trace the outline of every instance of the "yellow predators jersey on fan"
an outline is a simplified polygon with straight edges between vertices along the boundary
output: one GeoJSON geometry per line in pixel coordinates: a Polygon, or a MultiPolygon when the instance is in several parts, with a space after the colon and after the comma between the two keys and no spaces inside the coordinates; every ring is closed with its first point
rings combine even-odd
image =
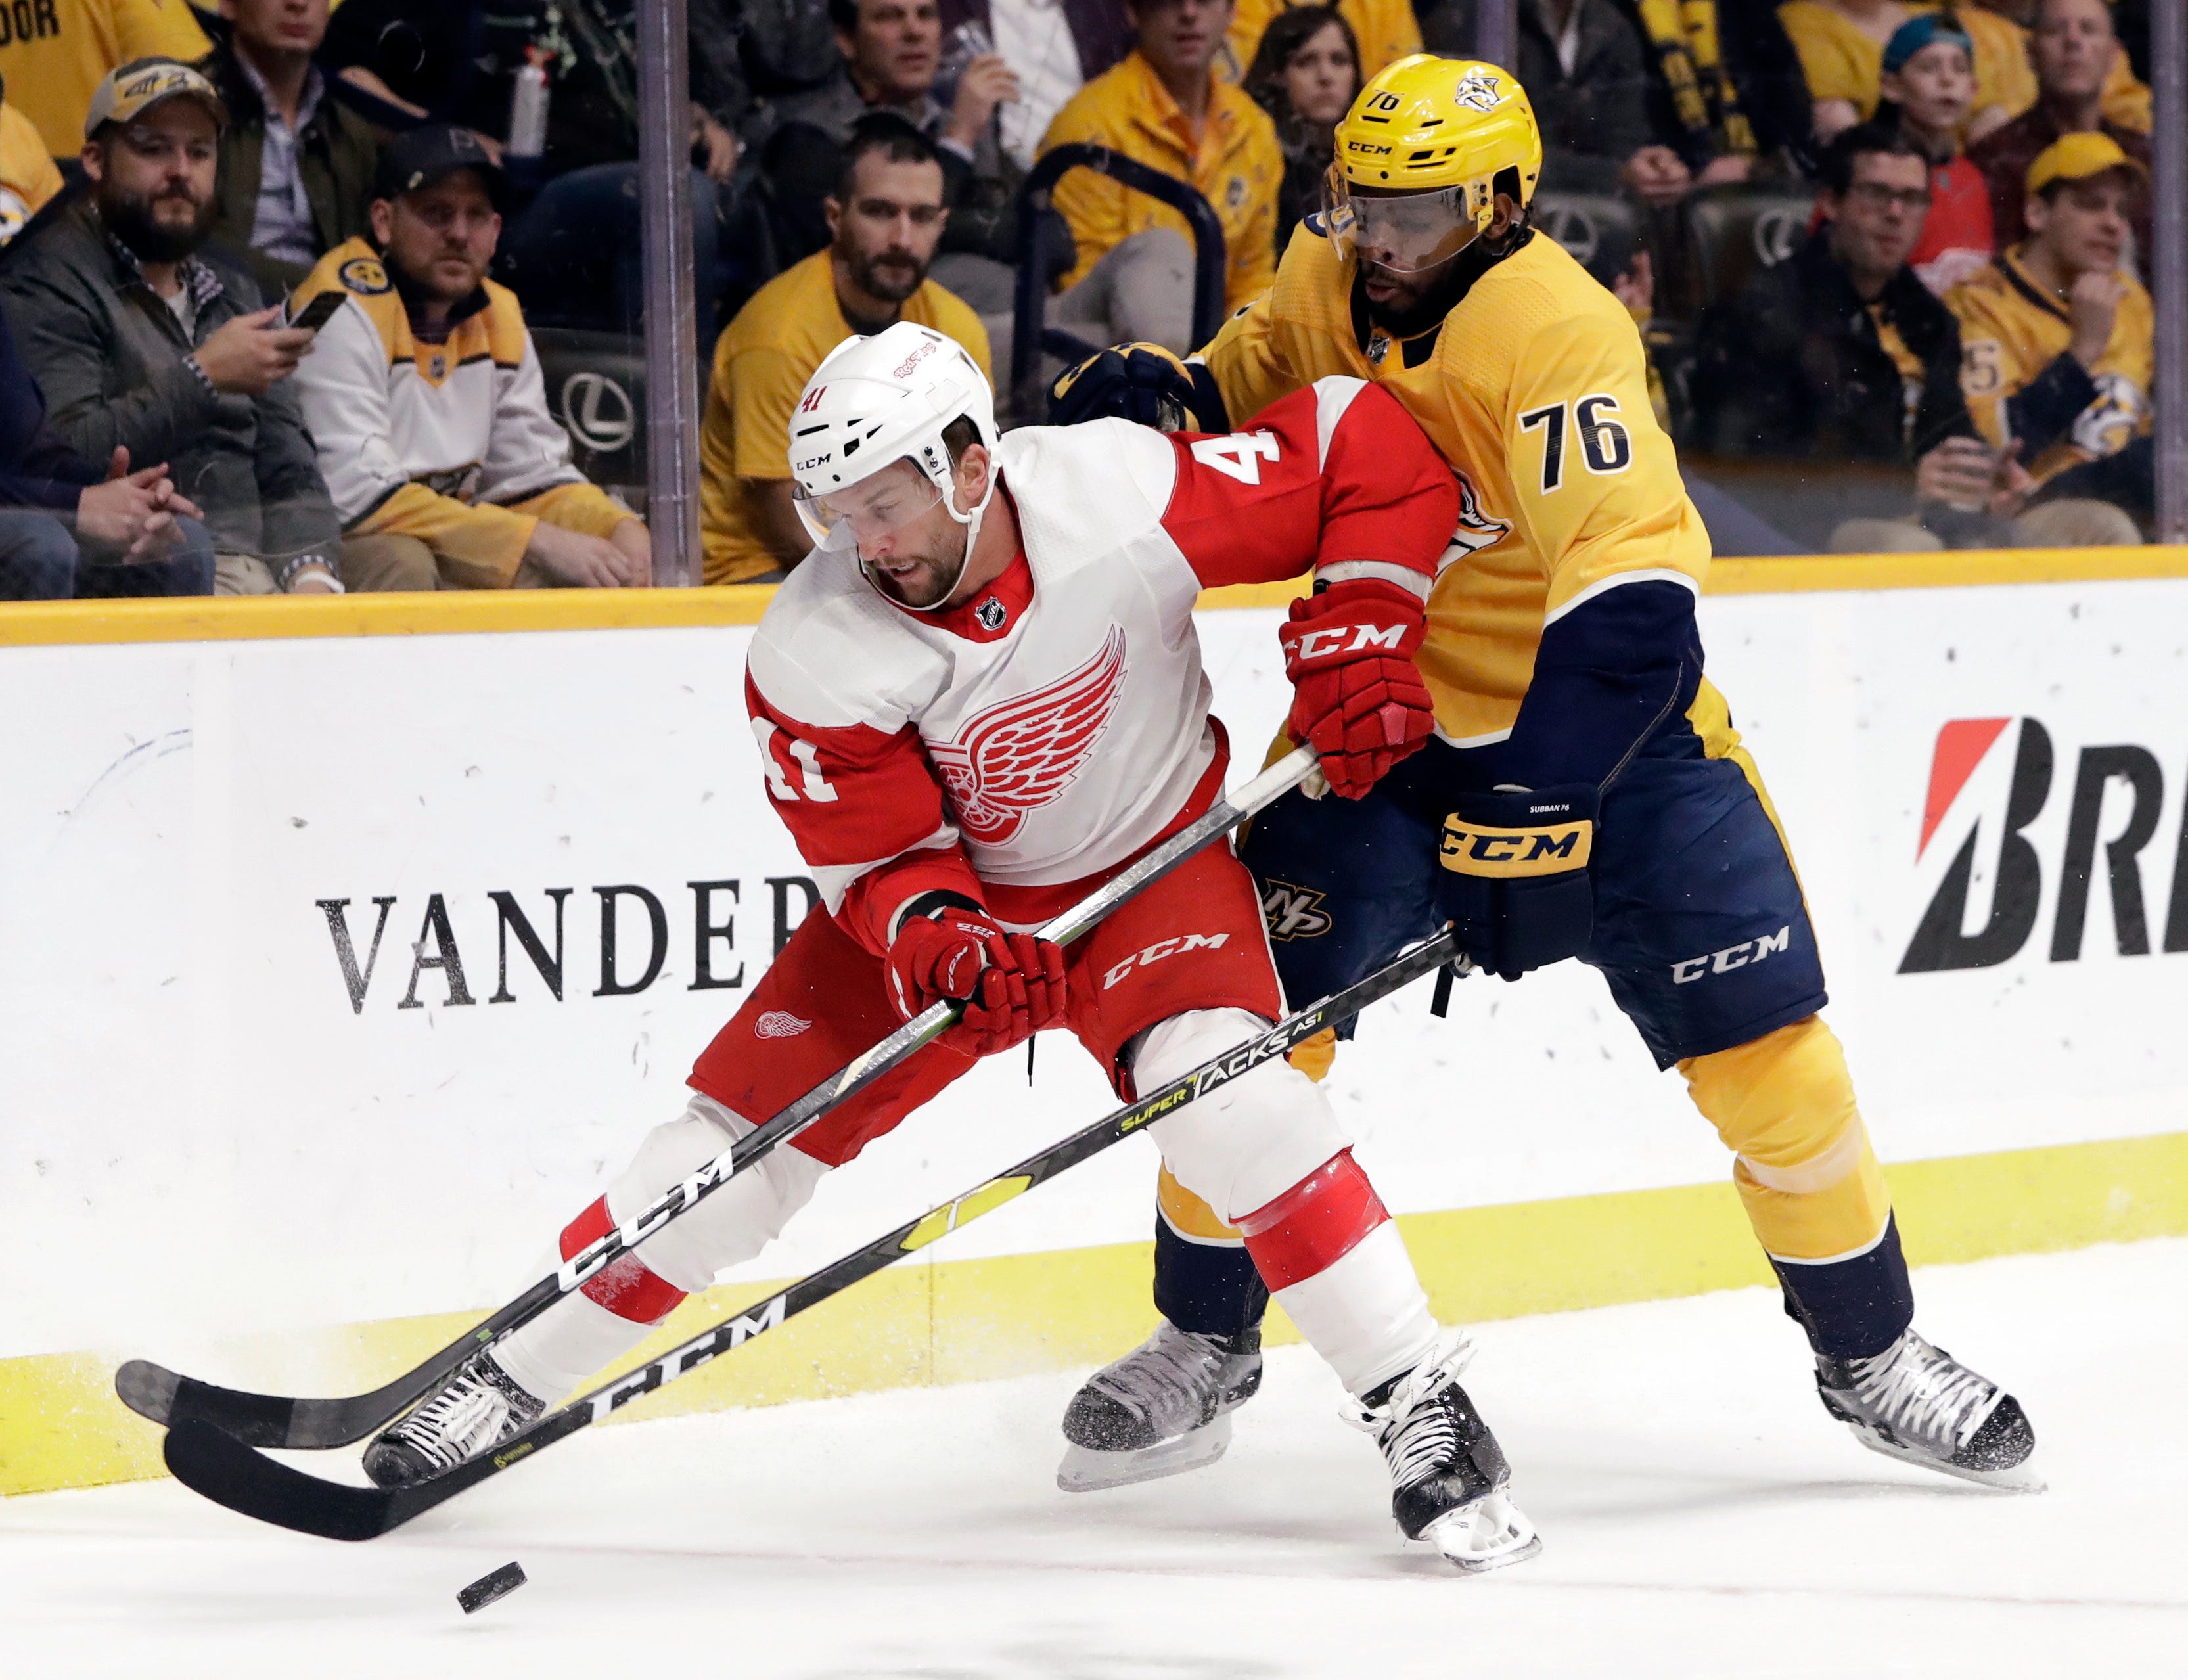
{"type": "Polygon", "coordinates": [[[187,0],[17,0],[0,10],[0,72],[8,100],[31,120],[51,155],[73,158],[85,143],[83,127],[93,92],[104,76],[119,65],[144,56],[166,56],[192,63],[211,52],[211,46],[187,0]]]}
{"type": "MultiPolygon", "coordinates": [[[[2016,251],[2001,255],[1948,294],[1946,302],[1960,322],[1962,343],[1961,387],[1971,416],[1988,442],[2004,446],[2012,432],[2006,404],[2068,350],[2073,335],[2068,309],[2028,276],[2016,251]]],[[[2122,273],[2125,288],[2105,352],[2089,372],[2097,392],[2062,436],[2023,462],[2039,485],[2076,465],[2112,455],[2151,426],[2154,316],[2150,294],[2131,276],[2122,273]]]]}
{"type": "Polygon", "coordinates": [[[1462,528],[1431,596],[1429,636],[1417,659],[1435,698],[1440,733],[1459,746],[1497,739],[1511,728],[1530,682],[1544,623],[1616,577],[1649,574],[1702,581],[1711,554],[1701,520],[1685,494],[1672,445],[1652,412],[1642,343],[1630,313],[1550,238],[1537,234],[1477,279],[1436,331],[1401,344],[1362,337],[1352,315],[1353,266],[1305,226],[1292,238],[1272,290],[1232,318],[1203,352],[1236,425],[1291,390],[1334,374],[1374,381],[1394,393],[1469,487],[1462,528]]]}

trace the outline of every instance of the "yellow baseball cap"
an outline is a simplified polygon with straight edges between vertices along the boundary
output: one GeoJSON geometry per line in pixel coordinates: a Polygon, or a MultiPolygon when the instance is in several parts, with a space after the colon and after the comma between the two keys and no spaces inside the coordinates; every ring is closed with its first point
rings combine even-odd
{"type": "Polygon", "coordinates": [[[2125,169],[2140,176],[2147,174],[2141,164],[2129,156],[2110,136],[2094,131],[2067,133],[2039,153],[2030,164],[2026,177],[2026,194],[2033,197],[2055,181],[2078,181],[2118,169],[2125,169]]]}
{"type": "Polygon", "coordinates": [[[226,128],[229,114],[215,87],[202,73],[178,59],[146,56],[121,65],[107,75],[94,90],[85,120],[84,135],[88,141],[107,123],[126,123],[167,99],[180,97],[195,99],[206,110],[217,128],[226,128]]]}

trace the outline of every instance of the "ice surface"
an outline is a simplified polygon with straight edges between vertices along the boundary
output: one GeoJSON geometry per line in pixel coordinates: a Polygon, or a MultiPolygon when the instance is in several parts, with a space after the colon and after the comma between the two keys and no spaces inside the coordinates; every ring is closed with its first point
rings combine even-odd
{"type": "Polygon", "coordinates": [[[1074,1375],[919,1391],[593,1431],[379,1542],[351,1548],[258,1528],[162,1484],[0,1502],[0,1664],[9,1675],[530,1680],[621,1671],[729,1677],[1254,1680],[1290,1676],[1501,1680],[1504,1676],[2179,1676],[2188,1672],[2188,1446],[2180,1424],[2188,1381],[2188,1240],[1929,1270],[1917,1277],[1926,1333],[2020,1393],[2036,1426],[2049,1494],[2015,1499],[1928,1475],[1863,1451],[1816,1404],[1799,1335],[1762,1290],[1485,1325],[1469,1384],[1516,1462],[1515,1488],[1547,1542],[1535,1562],[1470,1581],[1396,1545],[1373,1445],[1335,1420],[1335,1383],[1304,1350],[1279,1350],[1225,1461],[1193,1475],[1094,1496],[1056,1491],[1057,1423],[1074,1375]],[[514,1557],[532,1585],[470,1619],[456,1608],[459,1587],[514,1557]]]}

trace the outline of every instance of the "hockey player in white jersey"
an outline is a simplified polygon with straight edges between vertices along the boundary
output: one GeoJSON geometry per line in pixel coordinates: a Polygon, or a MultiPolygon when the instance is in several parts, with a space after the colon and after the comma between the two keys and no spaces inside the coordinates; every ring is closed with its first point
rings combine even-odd
{"type": "MultiPolygon", "coordinates": [[[[1290,733],[1316,744],[1334,789],[1356,796],[1428,736],[1431,702],[1410,658],[1424,631],[1425,597],[1461,511],[1452,473],[1386,392],[1338,378],[1288,397],[1234,436],[1163,436],[1117,420],[996,435],[990,387],[960,346],[926,328],[905,323],[838,347],[815,374],[792,416],[789,450],[800,508],[819,545],[771,602],[751,647],[747,696],[773,800],[825,897],[693,1068],[691,1102],[560,1236],[563,1257],[575,1253],[941,997],[965,1001],[961,1023],[461,1370],[367,1452],[366,1470],[384,1486],[419,1479],[495,1446],[639,1340],[689,1293],[761,1251],[819,1182],[973,1065],[1046,1027],[1069,1027],[1124,1093],[1156,1087],[1259,1033],[1283,1010],[1253,882],[1227,843],[1210,845],[1063,950],[1027,933],[1210,808],[1227,762],[1191,615],[1201,587],[1317,574],[1282,634],[1294,694],[1290,733]]],[[[1272,1061],[1151,1126],[1168,1170],[1238,1226],[1273,1295],[1342,1381],[1387,1460],[1399,1527],[1470,1571],[1518,1561],[1540,1543],[1508,1495],[1506,1460],[1458,1379],[1469,1345],[1440,1334],[1402,1243],[1321,1091],[1293,1068],[1272,1061]]],[[[1185,1365],[1206,1354],[1184,1339],[1159,1351],[1185,1365]]]]}

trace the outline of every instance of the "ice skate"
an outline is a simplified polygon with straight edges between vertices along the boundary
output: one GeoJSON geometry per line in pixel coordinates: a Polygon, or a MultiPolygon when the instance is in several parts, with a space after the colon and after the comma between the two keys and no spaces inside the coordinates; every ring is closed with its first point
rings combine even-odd
{"type": "Polygon", "coordinates": [[[1818,1356],[1817,1384],[1825,1410],[1849,1425],[1857,1439],[1873,1451],[1985,1486],[2012,1491],[2042,1492],[2044,1484],[2027,1463],[2034,1446],[2033,1431],[2019,1402],[1995,1384],[1967,1368],[1909,1328],[1886,1351],[1871,1357],[1843,1361],[1818,1356]]]}
{"type": "Polygon", "coordinates": [[[1062,1425],[1069,1445],[1057,1474],[1058,1487],[1069,1491],[1096,1491],[1159,1478],[1209,1464],[1222,1456],[1232,1437],[1229,1413],[1259,1390],[1263,1366],[1258,1325],[1232,1338],[1181,1331],[1165,1321],[1142,1346],[1095,1374],[1072,1398],[1062,1425]]]}
{"type": "Polygon", "coordinates": [[[381,1487],[402,1486],[438,1474],[513,1436],[544,1414],[546,1404],[506,1374],[483,1349],[461,1365],[448,1384],[392,1428],[375,1438],[365,1452],[362,1465],[369,1477],[381,1487]]]}
{"type": "Polygon", "coordinates": [[[1462,1332],[1437,1356],[1362,1397],[1342,1414],[1347,1422],[1375,1436],[1392,1476],[1392,1516],[1407,1539],[1432,1544],[1460,1571],[1476,1574],[1523,1561],[1542,1549],[1535,1528],[1509,1497],[1509,1467],[1494,1437],[1457,1379],[1475,1350],[1462,1332]]]}

